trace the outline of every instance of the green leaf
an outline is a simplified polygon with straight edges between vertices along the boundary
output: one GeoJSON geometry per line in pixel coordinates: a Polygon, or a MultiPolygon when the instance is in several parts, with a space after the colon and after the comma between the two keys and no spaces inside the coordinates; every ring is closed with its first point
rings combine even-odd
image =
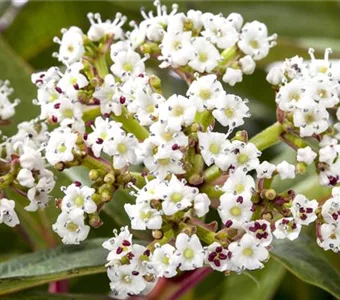
{"type": "Polygon", "coordinates": [[[6,296],[1,298],[3,300],[108,300],[113,299],[108,296],[100,295],[92,295],[70,294],[52,294],[40,292],[25,292],[21,293],[17,293],[13,295],[6,296]]]}
{"type": "Polygon", "coordinates": [[[86,241],[80,245],[65,245],[52,249],[44,250],[16,257],[16,258],[0,264],[0,295],[2,295],[40,285],[53,281],[91,274],[102,273],[106,271],[105,267],[107,251],[102,248],[103,239],[95,239],[86,241]]]}
{"type": "Polygon", "coordinates": [[[304,232],[302,232],[297,240],[292,241],[286,240],[274,240],[271,255],[297,277],[306,282],[319,287],[325,290],[337,298],[340,298],[340,273],[325,256],[324,251],[317,245],[316,241],[309,236],[304,232]]]}
{"type": "Polygon", "coordinates": [[[246,274],[236,275],[238,274],[232,274],[226,279],[224,288],[223,299],[231,299],[254,300],[264,300],[272,298],[282,279],[285,273],[285,269],[280,264],[273,260],[269,260],[265,265],[264,269],[254,271],[248,274],[251,276],[246,276],[246,274]]]}
{"type": "Polygon", "coordinates": [[[36,89],[31,82],[30,75],[32,70],[24,61],[19,58],[0,36],[0,60],[1,72],[0,79],[4,80],[8,79],[15,91],[14,96],[19,98],[22,102],[17,106],[15,115],[12,119],[12,124],[7,126],[1,126],[1,131],[6,135],[12,135],[17,131],[16,126],[20,122],[31,119],[37,116],[38,112],[38,108],[32,104],[32,99],[36,98],[36,89]]]}

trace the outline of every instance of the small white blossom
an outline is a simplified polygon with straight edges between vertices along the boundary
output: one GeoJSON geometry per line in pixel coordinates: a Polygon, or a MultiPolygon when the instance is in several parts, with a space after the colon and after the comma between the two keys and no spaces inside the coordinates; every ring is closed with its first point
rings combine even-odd
{"type": "Polygon", "coordinates": [[[330,224],[340,224],[340,199],[339,195],[333,195],[333,197],[332,197],[325,202],[322,206],[322,208],[321,212],[322,216],[325,221],[326,222],[330,224]]]}
{"type": "Polygon", "coordinates": [[[211,202],[208,196],[204,193],[199,193],[201,194],[196,195],[194,199],[194,204],[193,204],[195,212],[198,217],[202,217],[208,213],[211,202]]]}
{"type": "Polygon", "coordinates": [[[158,277],[164,277],[168,278],[173,277],[178,274],[177,273],[176,268],[177,270],[177,264],[173,262],[173,256],[176,250],[172,245],[168,244],[161,245],[163,246],[156,245],[156,247],[153,253],[152,254],[149,264],[153,267],[158,277]]]}
{"type": "Polygon", "coordinates": [[[15,203],[13,200],[9,200],[5,198],[1,198],[3,199],[0,199],[0,224],[4,223],[5,224],[11,227],[13,227],[19,224],[20,222],[16,213],[14,209],[15,207],[15,203]]]}
{"type": "Polygon", "coordinates": [[[259,269],[265,266],[261,263],[268,259],[269,255],[268,251],[265,247],[258,243],[258,242],[254,237],[249,234],[244,234],[240,241],[231,243],[228,248],[232,254],[231,260],[234,265],[242,270],[244,269],[251,270],[259,269]]]}
{"type": "Polygon", "coordinates": [[[275,230],[273,231],[273,235],[278,239],[283,239],[288,238],[289,240],[293,240],[297,239],[300,233],[301,229],[301,224],[297,223],[293,218],[284,218],[277,220],[275,223],[275,230]]]}
{"type": "Polygon", "coordinates": [[[271,244],[272,240],[273,239],[269,222],[265,220],[256,220],[258,221],[253,221],[249,222],[244,225],[244,228],[248,234],[254,237],[260,244],[264,246],[268,246],[271,244]]]}
{"type": "Polygon", "coordinates": [[[232,256],[232,253],[226,249],[221,246],[221,244],[214,242],[205,249],[205,262],[209,264],[213,269],[222,272],[232,269],[232,265],[230,260],[232,256]]]}
{"type": "Polygon", "coordinates": [[[311,200],[307,199],[304,195],[300,194],[299,194],[297,195],[296,195],[292,203],[292,207],[290,209],[295,220],[299,223],[303,225],[308,225],[313,222],[317,219],[315,212],[318,206],[318,202],[315,200],[311,200]]]}
{"type": "Polygon", "coordinates": [[[297,151],[297,161],[306,163],[308,165],[312,163],[316,157],[318,155],[311,149],[312,148],[308,146],[304,148],[299,148],[297,151]]]}
{"type": "Polygon", "coordinates": [[[62,212],[58,217],[57,221],[51,228],[61,237],[64,244],[78,244],[86,239],[89,233],[90,227],[84,224],[84,216],[72,216],[65,212],[62,212]]]}
{"type": "Polygon", "coordinates": [[[276,166],[275,165],[268,162],[269,161],[265,161],[258,165],[258,166],[256,169],[258,179],[259,178],[264,178],[268,179],[272,178],[272,175],[275,170],[276,170],[276,166]]]}
{"type": "Polygon", "coordinates": [[[233,86],[237,83],[242,81],[243,77],[242,72],[242,70],[238,69],[233,69],[235,68],[228,67],[226,70],[225,74],[223,75],[222,80],[227,83],[231,86],[233,86]]]}
{"type": "Polygon", "coordinates": [[[237,229],[242,227],[246,222],[249,222],[253,213],[252,210],[252,203],[250,199],[245,199],[241,196],[225,193],[220,198],[220,205],[218,208],[218,212],[221,219],[227,228],[228,227],[237,229]]]}
{"type": "Polygon", "coordinates": [[[133,205],[129,204],[124,204],[124,208],[128,215],[131,221],[131,227],[132,229],[141,230],[150,229],[154,230],[156,229],[160,229],[162,225],[162,217],[159,211],[150,207],[148,204],[142,203],[140,204],[133,205]]]}
{"type": "Polygon", "coordinates": [[[295,178],[296,174],[295,173],[295,165],[291,164],[290,165],[287,161],[283,161],[277,165],[276,169],[279,175],[282,180],[287,179],[291,179],[295,178]]]}
{"type": "Polygon", "coordinates": [[[174,256],[174,261],[178,264],[181,271],[192,270],[199,268],[203,266],[204,257],[204,253],[203,248],[197,235],[188,236],[188,235],[184,233],[180,233],[176,239],[176,250],[174,256]]]}
{"type": "Polygon", "coordinates": [[[320,226],[319,231],[319,235],[317,239],[317,244],[325,250],[331,250],[337,253],[340,251],[340,229],[339,225],[325,223],[320,226]]]}

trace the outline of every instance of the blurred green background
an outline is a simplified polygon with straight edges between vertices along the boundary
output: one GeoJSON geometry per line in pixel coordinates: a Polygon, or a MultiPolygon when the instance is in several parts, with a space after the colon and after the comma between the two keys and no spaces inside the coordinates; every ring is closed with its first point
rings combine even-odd
{"type": "MultiPolygon", "coordinates": [[[[274,93],[265,79],[267,66],[271,63],[296,55],[308,57],[308,47],[314,47],[318,56],[323,56],[324,47],[333,47],[332,58],[338,58],[340,51],[340,2],[314,1],[264,1],[178,1],[181,11],[185,12],[189,9],[197,9],[207,12],[228,14],[232,12],[240,12],[246,21],[258,20],[267,24],[269,32],[279,34],[278,44],[266,59],[259,62],[257,70],[252,76],[246,76],[243,82],[234,88],[226,87],[228,91],[236,93],[249,99],[252,118],[246,122],[246,128],[251,136],[275,122],[275,110],[274,93]]],[[[29,1],[17,14],[12,24],[3,30],[0,37],[0,79],[9,79],[16,91],[15,96],[19,97],[22,101],[15,119],[15,123],[30,119],[36,115],[38,109],[30,104],[36,93],[34,86],[30,82],[30,72],[46,69],[59,63],[50,55],[59,48],[52,41],[53,37],[60,34],[60,29],[74,25],[81,27],[85,33],[90,25],[86,17],[88,12],[100,12],[103,19],[113,18],[117,10],[128,16],[130,20],[141,20],[139,11],[141,7],[152,8],[152,1],[29,1]]],[[[264,269],[252,273],[253,278],[245,275],[233,275],[226,277],[216,272],[212,273],[197,287],[186,294],[182,299],[227,299],[254,300],[277,299],[336,299],[332,296],[319,288],[307,284],[290,273],[275,260],[271,260],[264,269]]],[[[5,226],[0,226],[0,260],[3,261],[18,254],[31,251],[33,245],[35,249],[48,247],[43,236],[35,235],[28,241],[25,237],[25,230],[35,224],[44,228],[46,235],[53,235],[49,229],[56,216],[55,208],[50,207],[47,218],[43,213],[30,213],[30,219],[21,218],[23,224],[15,232],[5,226]]],[[[105,274],[100,274],[70,280],[70,293],[86,293],[105,294],[109,291],[108,280],[105,274]]],[[[91,237],[111,237],[112,229],[128,222],[124,212],[117,202],[123,198],[118,196],[116,202],[105,209],[107,213],[104,217],[105,224],[101,229],[91,231],[91,237]]],[[[162,72],[165,94],[178,93],[185,93],[186,86],[167,76],[167,72],[162,72]]],[[[280,154],[280,158],[293,159],[293,154],[287,147],[278,145],[265,153],[265,158],[269,160],[280,154]]],[[[339,268],[339,256],[327,252],[329,260],[339,268]]],[[[0,5],[0,15],[9,9],[9,2],[1,0],[0,5]]],[[[7,134],[15,133],[15,125],[2,130],[7,134]]],[[[21,296],[15,295],[7,299],[25,299],[25,293],[21,296]]],[[[18,208],[20,215],[26,200],[18,199],[22,206],[18,208]]],[[[47,287],[34,288],[34,291],[46,291],[47,287]]],[[[172,282],[170,289],[176,289],[176,282],[172,282]]],[[[81,169],[72,176],[81,176],[81,169]]],[[[311,179],[307,178],[303,184],[310,184],[311,179]]],[[[66,176],[60,185],[68,182],[66,176]]],[[[61,193],[57,188],[54,197],[61,193]]],[[[159,299],[165,299],[165,295],[159,295],[159,299]]],[[[172,2],[162,1],[170,6],[172,2]]]]}

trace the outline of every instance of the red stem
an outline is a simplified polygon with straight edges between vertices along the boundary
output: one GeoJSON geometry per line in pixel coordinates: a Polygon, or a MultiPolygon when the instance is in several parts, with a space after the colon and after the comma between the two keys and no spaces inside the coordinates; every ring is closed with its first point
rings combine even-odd
{"type": "Polygon", "coordinates": [[[67,293],[68,291],[68,280],[62,280],[58,281],[49,283],[49,290],[48,288],[49,293],[54,294],[63,293],[67,293]]]}
{"type": "Polygon", "coordinates": [[[196,270],[189,276],[182,281],[179,288],[173,295],[169,297],[169,300],[176,300],[178,299],[189,290],[199,283],[201,281],[208,275],[213,271],[211,267],[205,267],[200,269],[196,270]]]}

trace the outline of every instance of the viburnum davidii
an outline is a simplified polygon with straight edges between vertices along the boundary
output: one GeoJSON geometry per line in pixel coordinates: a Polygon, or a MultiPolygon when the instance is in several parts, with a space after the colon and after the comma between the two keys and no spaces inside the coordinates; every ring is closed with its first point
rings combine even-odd
{"type": "MultiPolygon", "coordinates": [[[[120,299],[150,291],[160,277],[174,277],[180,272],[206,267],[222,272],[253,270],[264,267],[274,239],[297,239],[302,228],[316,221],[317,243],[326,250],[340,251],[340,191],[338,187],[333,188],[331,197],[323,205],[292,190],[278,191],[272,187],[273,179],[286,180],[306,171],[308,166],[314,163],[321,185],[335,186],[339,183],[340,123],[339,94],[340,90],[340,63],[329,62],[330,49],[326,49],[324,59],[317,59],[310,49],[311,61],[307,62],[296,56],[269,71],[267,80],[275,87],[278,122],[250,140],[246,131],[233,131],[250,117],[248,101],[225,91],[224,83],[232,86],[241,81],[244,75],[253,74],[257,62],[265,57],[275,44],[276,34],[269,35],[266,25],[257,21],[244,23],[242,15],[235,13],[225,16],[192,10],[182,14],[174,4],[170,12],[156,0],[156,13],[142,11],[143,21],[138,24],[132,21],[130,31],[125,31],[127,18],[118,12],[113,20],[102,21],[99,14],[88,14],[91,26],[87,34],[77,27],[62,30],[62,36],[54,41],[61,45],[54,55],[65,66],[55,67],[32,75],[32,81],[37,87],[37,98],[32,102],[40,107],[40,114],[36,119],[19,124],[17,134],[7,138],[2,145],[1,176],[0,222],[12,226],[19,224],[14,201],[5,198],[5,188],[11,188],[28,198],[26,210],[33,211],[46,208],[51,199],[51,193],[58,179],[58,171],[79,166],[87,168],[93,184],[89,187],[78,181],[62,187],[63,197],[55,202],[61,212],[52,228],[66,244],[79,244],[87,238],[91,227],[97,228],[103,224],[99,214],[117,190],[127,190],[134,198],[134,203],[124,203],[124,208],[132,223],[126,224],[102,245],[108,250],[107,271],[113,296],[120,299]],[[161,79],[154,74],[146,72],[148,61],[154,61],[162,68],[167,68],[189,85],[184,95],[163,93],[161,79]],[[261,160],[261,152],[280,139],[296,150],[296,162],[281,161],[277,165],[261,160]],[[154,241],[141,245],[134,242],[129,226],[134,230],[148,230],[154,241]],[[220,217],[209,225],[205,221],[205,216],[216,208],[220,217]],[[223,128],[222,132],[213,131],[217,123],[223,128]]],[[[7,97],[12,93],[7,83],[0,84],[0,123],[9,122],[18,101],[10,102],[7,97]]]]}

